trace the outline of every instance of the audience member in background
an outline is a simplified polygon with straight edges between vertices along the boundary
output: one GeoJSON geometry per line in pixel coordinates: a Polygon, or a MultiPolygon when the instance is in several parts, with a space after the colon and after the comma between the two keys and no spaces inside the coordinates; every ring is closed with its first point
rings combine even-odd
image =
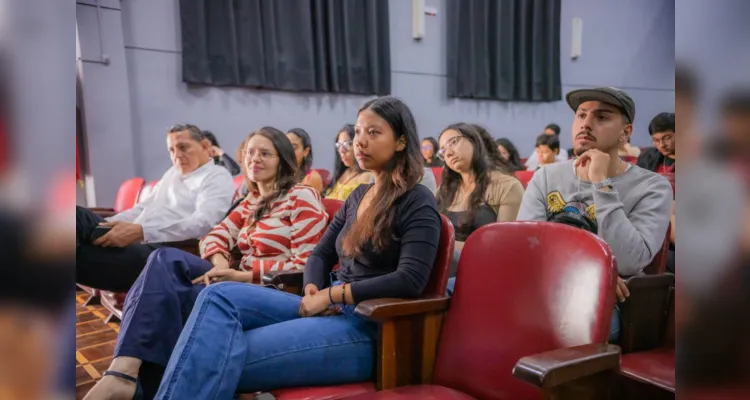
{"type": "Polygon", "coordinates": [[[236,189],[232,201],[233,206],[230,207],[230,211],[249,193],[250,182],[247,177],[248,176],[247,171],[246,165],[244,161],[244,147],[247,141],[246,137],[240,144],[236,152],[236,157],[240,165],[241,173],[243,177],[243,181],[241,185],[236,189]]]}
{"type": "Polygon", "coordinates": [[[369,101],[359,110],[354,147],[359,165],[377,176],[374,184],[361,186],[354,191],[334,218],[304,268],[304,298],[268,288],[238,283],[222,283],[210,286],[201,293],[170,360],[157,397],[164,399],[209,398],[230,399],[236,391],[251,392],[298,386],[342,384],[374,380],[377,325],[354,314],[355,305],[366,300],[382,298],[414,298],[421,295],[429,280],[439,241],[441,224],[434,197],[419,181],[422,177],[424,161],[421,157],[415,121],[407,106],[394,97],[382,97],[369,101]],[[340,268],[331,287],[325,286],[333,267],[338,261],[340,268]]]}
{"type": "Polygon", "coordinates": [[[637,161],[637,165],[642,168],[659,173],[675,173],[675,113],[665,113],[659,114],[652,119],[648,128],[654,147],[645,149],[641,153],[637,161]]]}
{"type": "Polygon", "coordinates": [[[231,204],[232,194],[235,190],[230,174],[222,167],[215,165],[210,155],[211,145],[197,126],[189,125],[174,125],[167,135],[167,145],[173,165],[162,177],[150,196],[130,209],[103,220],[86,208],[76,207],[77,236],[76,245],[76,282],[95,288],[114,291],[127,291],[139,275],[152,251],[165,242],[173,242],[200,238],[219,222],[231,204]],[[98,238],[94,236],[101,228],[110,229],[98,238]]]}
{"type": "Polygon", "coordinates": [[[206,130],[202,132],[206,139],[208,139],[212,145],[212,156],[217,164],[222,166],[226,168],[230,173],[233,176],[237,175],[241,173],[241,169],[240,165],[236,162],[220,148],[219,144],[215,136],[211,131],[206,130]]]}
{"type": "Polygon", "coordinates": [[[560,148],[558,136],[543,134],[537,137],[536,142],[537,169],[547,165],[553,164],[559,161],[560,148]]]}
{"type": "MultiPolygon", "coordinates": [[[[539,168],[539,164],[538,155],[536,151],[530,155],[525,163],[526,169],[533,171],[539,168]]],[[[543,134],[556,137],[558,138],[558,147],[559,143],[560,128],[558,124],[551,123],[544,128],[543,134]]],[[[560,148],[557,154],[557,161],[567,161],[569,157],[566,149],[560,148]]]]}
{"type": "Polygon", "coordinates": [[[421,152],[422,156],[425,161],[425,167],[442,167],[443,165],[442,161],[437,157],[438,146],[438,142],[432,137],[428,137],[423,139],[421,143],[421,152]]]}
{"type": "MultiPolygon", "coordinates": [[[[455,276],[457,263],[463,244],[471,233],[483,225],[498,221],[515,221],[519,209],[524,190],[520,182],[515,178],[507,167],[489,156],[484,141],[473,125],[459,123],[447,127],[439,137],[440,148],[438,155],[445,163],[442,180],[437,196],[440,212],[448,217],[454,225],[456,244],[451,276],[455,276]]],[[[452,279],[449,283],[449,293],[451,293],[454,282],[452,279]]],[[[491,140],[490,147],[500,156],[491,140]]]]}
{"type": "Polygon", "coordinates": [[[496,144],[499,152],[509,165],[512,172],[526,170],[526,168],[521,162],[520,156],[515,146],[509,139],[505,138],[501,138],[496,140],[496,144]]]}
{"type": "Polygon", "coordinates": [[[623,156],[639,157],[641,150],[637,147],[630,144],[631,137],[629,136],[625,142],[619,147],[618,151],[618,155],[622,157],[623,156]]]}
{"type": "MultiPolygon", "coordinates": [[[[257,284],[265,272],[302,268],[325,230],[327,218],[319,193],[310,187],[298,185],[297,162],[291,143],[282,131],[269,127],[264,127],[250,135],[247,141],[245,160],[251,185],[251,193],[229,216],[201,240],[201,258],[173,248],[163,248],[155,251],[127,298],[114,359],[104,377],[89,393],[87,399],[112,398],[132,398],[136,390],[135,378],[139,376],[146,399],[152,398],[158,388],[162,373],[199,292],[212,283],[229,281],[257,284]],[[242,254],[241,260],[232,260],[230,250],[236,246],[242,254]],[[234,261],[239,261],[239,269],[230,268],[234,261]]],[[[179,398],[207,398],[195,395],[179,398]]]]}
{"type": "Polygon", "coordinates": [[[476,124],[470,124],[472,128],[474,128],[479,135],[480,140],[484,146],[488,159],[493,166],[501,170],[511,172],[511,168],[505,158],[501,154],[492,136],[483,126],[476,124]]]}
{"type": "Polygon", "coordinates": [[[361,169],[356,160],[353,149],[354,129],[354,125],[346,124],[342,128],[337,136],[335,145],[337,149],[334,172],[334,177],[329,185],[325,194],[325,198],[345,201],[351,193],[351,192],[362,184],[368,184],[373,178],[372,174],[361,169]]]}
{"type": "MultiPolygon", "coordinates": [[[[566,100],[575,113],[572,126],[572,137],[577,159],[548,166],[535,173],[527,187],[518,216],[518,220],[546,221],[563,212],[578,214],[596,223],[598,234],[611,248],[617,260],[619,275],[624,276],[635,275],[648,265],[660,250],[664,241],[672,210],[672,189],[667,179],[647,170],[625,162],[617,154],[621,143],[632,133],[632,125],[635,115],[635,104],[629,95],[617,89],[606,87],[571,91],[566,96],[566,100]]],[[[618,277],[617,295],[618,301],[624,301],[629,294],[623,280],[618,277]]],[[[616,338],[620,314],[616,312],[613,317],[611,340],[616,338]]]]}
{"type": "Polygon", "coordinates": [[[313,155],[310,136],[303,128],[294,128],[288,131],[287,136],[292,144],[294,150],[298,168],[299,179],[303,185],[312,186],[317,192],[321,193],[323,189],[323,180],[319,173],[311,168],[313,161],[313,155]]]}

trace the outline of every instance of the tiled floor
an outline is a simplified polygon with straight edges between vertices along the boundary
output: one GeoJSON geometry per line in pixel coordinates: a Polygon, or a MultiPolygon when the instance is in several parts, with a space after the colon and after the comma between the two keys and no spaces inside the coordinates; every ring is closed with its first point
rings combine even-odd
{"type": "Polygon", "coordinates": [[[88,391],[92,387],[109,365],[114,351],[115,342],[119,328],[119,323],[113,322],[105,324],[105,320],[109,313],[100,305],[82,306],[89,296],[86,292],[80,291],[76,295],[77,307],[76,338],[76,385],[77,399],[82,399],[88,391]]]}

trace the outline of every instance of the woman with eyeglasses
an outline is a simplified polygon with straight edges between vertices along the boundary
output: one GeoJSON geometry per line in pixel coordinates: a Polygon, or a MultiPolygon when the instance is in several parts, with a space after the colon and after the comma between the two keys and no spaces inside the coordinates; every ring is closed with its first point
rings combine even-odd
{"type": "Polygon", "coordinates": [[[354,129],[354,125],[350,124],[345,124],[337,135],[335,145],[336,148],[334,177],[325,193],[325,198],[345,201],[354,189],[363,184],[368,184],[373,178],[372,174],[361,169],[356,160],[353,149],[354,129]]]}
{"type": "Polygon", "coordinates": [[[313,155],[310,136],[303,128],[294,128],[288,131],[287,136],[292,144],[295,154],[297,164],[299,168],[298,177],[302,184],[315,188],[318,192],[322,192],[323,188],[323,181],[321,175],[316,171],[312,169],[313,155]]]}
{"type": "Polygon", "coordinates": [[[428,137],[423,139],[421,143],[421,152],[422,156],[425,161],[425,167],[443,167],[443,162],[437,157],[438,145],[437,140],[432,137],[428,137]]]}
{"type": "MultiPolygon", "coordinates": [[[[474,126],[464,123],[459,123],[447,127],[439,137],[440,148],[437,155],[445,162],[441,184],[438,190],[437,198],[440,212],[448,217],[454,225],[456,245],[451,276],[455,276],[458,258],[464,243],[470,234],[481,226],[498,221],[514,221],[519,210],[524,191],[523,186],[512,174],[509,167],[497,158],[489,156],[481,135],[474,126]]],[[[449,279],[449,294],[453,292],[454,278],[449,279]]]]}
{"type": "MultiPolygon", "coordinates": [[[[152,253],[143,271],[130,291],[125,304],[114,359],[103,377],[89,393],[85,399],[130,398],[140,389],[145,398],[153,398],[173,349],[199,293],[208,286],[220,282],[238,282],[247,286],[257,283],[267,271],[302,269],[325,231],[328,218],[318,192],[311,187],[298,184],[297,162],[292,144],[284,133],[272,127],[265,127],[250,134],[245,144],[244,161],[250,183],[250,193],[227,217],[200,241],[201,258],[177,249],[167,247],[158,249],[152,253]],[[242,259],[233,260],[230,252],[236,246],[242,254],[242,259]]],[[[226,341],[226,331],[213,337],[217,341],[226,341]]],[[[202,396],[187,396],[182,398],[205,398],[202,396]]],[[[209,348],[206,352],[216,351],[209,348]]]]}
{"type": "Polygon", "coordinates": [[[354,190],[337,213],[304,269],[304,298],[268,288],[228,282],[210,286],[201,293],[174,350],[157,396],[161,400],[196,398],[230,399],[236,394],[312,385],[330,385],[371,381],[376,373],[377,324],[355,315],[356,304],[367,300],[385,298],[416,298],[426,288],[437,252],[441,228],[441,221],[433,194],[419,182],[424,170],[414,118],[406,105],[394,97],[381,97],[367,102],[359,111],[353,140],[356,159],[360,167],[374,173],[375,183],[361,186],[354,190]],[[336,263],[341,265],[330,287],[327,278],[336,263]]]}

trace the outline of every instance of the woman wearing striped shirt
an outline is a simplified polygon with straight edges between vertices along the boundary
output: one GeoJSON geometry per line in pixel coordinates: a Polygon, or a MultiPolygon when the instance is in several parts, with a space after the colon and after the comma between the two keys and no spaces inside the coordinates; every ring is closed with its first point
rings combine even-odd
{"type": "Polygon", "coordinates": [[[298,184],[297,165],[292,145],[284,133],[274,128],[264,127],[250,135],[246,143],[244,161],[251,188],[248,195],[227,217],[200,241],[201,258],[173,248],[161,248],[152,253],[143,271],[128,295],[123,312],[122,323],[113,361],[105,376],[88,394],[88,399],[111,398],[132,398],[136,390],[142,390],[145,398],[153,397],[171,353],[200,291],[211,283],[229,281],[248,283],[257,283],[266,271],[302,269],[325,230],[328,218],[321,201],[320,194],[313,188],[298,184]],[[241,260],[233,260],[230,251],[236,246],[242,254],[241,260]],[[239,263],[238,269],[229,268],[234,263],[239,263]]]}

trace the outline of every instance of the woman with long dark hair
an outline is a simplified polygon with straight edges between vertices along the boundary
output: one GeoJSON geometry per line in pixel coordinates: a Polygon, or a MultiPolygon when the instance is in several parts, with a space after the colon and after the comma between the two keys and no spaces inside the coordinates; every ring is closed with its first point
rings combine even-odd
{"type": "Polygon", "coordinates": [[[425,167],[442,167],[443,165],[442,161],[437,157],[438,143],[436,139],[432,137],[428,137],[423,139],[421,143],[421,153],[423,158],[425,162],[425,167]]]}
{"type": "Polygon", "coordinates": [[[510,167],[512,172],[526,170],[526,168],[521,161],[521,159],[518,151],[514,144],[507,138],[501,138],[497,139],[495,143],[500,154],[506,161],[510,167]]]}
{"type": "MultiPolygon", "coordinates": [[[[498,167],[498,159],[489,157],[483,138],[474,126],[464,123],[458,123],[447,127],[439,137],[440,149],[438,155],[446,162],[437,196],[440,212],[448,217],[454,225],[456,237],[456,251],[451,275],[454,276],[457,263],[463,244],[471,233],[483,225],[498,221],[515,221],[524,191],[520,182],[506,170],[498,167]]],[[[449,284],[449,294],[453,287],[452,280],[449,284]]]]}
{"type": "Polygon", "coordinates": [[[372,380],[374,376],[377,325],[354,314],[355,305],[366,300],[380,298],[416,298],[426,287],[437,252],[441,223],[434,196],[426,187],[418,184],[424,172],[414,118],[406,105],[394,97],[381,97],[367,102],[359,111],[353,141],[353,151],[360,167],[373,173],[376,182],[356,188],[335,216],[304,268],[304,298],[264,287],[230,282],[210,286],[201,293],[175,348],[158,394],[159,399],[212,398],[232,398],[235,392],[251,392],[306,385],[328,385],[372,380]],[[337,261],[340,267],[331,287],[325,287],[327,278],[337,261]]]}
{"type": "Polygon", "coordinates": [[[353,142],[355,135],[355,127],[351,124],[345,124],[336,136],[335,147],[336,147],[335,160],[334,175],[325,193],[325,198],[345,201],[352,191],[361,185],[370,183],[372,179],[372,174],[366,171],[362,170],[355,158],[353,147],[353,142]]]}
{"type": "Polygon", "coordinates": [[[311,168],[313,161],[313,155],[310,136],[303,128],[294,128],[287,131],[287,136],[292,144],[295,154],[297,164],[299,168],[298,177],[302,184],[315,188],[318,192],[322,192],[323,188],[323,180],[319,173],[311,168]]]}
{"type": "Polygon", "coordinates": [[[493,168],[498,171],[507,174],[513,172],[512,168],[505,158],[501,154],[492,135],[483,126],[476,124],[470,124],[476,131],[478,133],[487,153],[487,156],[493,168]]]}
{"type": "MultiPolygon", "coordinates": [[[[245,162],[250,184],[250,193],[227,217],[201,240],[199,257],[174,248],[166,247],[155,250],[151,255],[143,271],[130,291],[126,300],[114,359],[104,377],[88,394],[87,399],[112,398],[132,398],[137,388],[136,376],[147,399],[153,397],[159,384],[161,376],[199,292],[216,282],[241,282],[243,286],[251,287],[268,271],[295,269],[302,269],[324,232],[328,217],[323,207],[319,193],[312,188],[298,184],[297,164],[291,143],[283,132],[271,127],[265,127],[250,134],[245,144],[245,162]],[[242,259],[233,260],[230,252],[236,246],[242,254],[242,259]]],[[[182,398],[206,398],[201,396],[190,395],[182,398]]]]}

